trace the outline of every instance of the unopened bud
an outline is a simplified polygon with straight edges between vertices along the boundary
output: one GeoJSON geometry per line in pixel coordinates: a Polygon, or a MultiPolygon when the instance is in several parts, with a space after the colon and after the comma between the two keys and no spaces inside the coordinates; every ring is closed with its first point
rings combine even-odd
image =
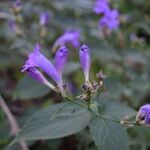
{"type": "Polygon", "coordinates": [[[82,45],[79,52],[80,62],[82,69],[84,73],[86,83],[87,82],[89,82],[89,72],[91,63],[90,52],[88,46],[84,45],[82,45]]]}

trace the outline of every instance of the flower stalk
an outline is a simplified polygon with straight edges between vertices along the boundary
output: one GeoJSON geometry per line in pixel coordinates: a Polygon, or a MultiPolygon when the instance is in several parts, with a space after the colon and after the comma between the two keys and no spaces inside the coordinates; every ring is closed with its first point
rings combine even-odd
{"type": "MultiPolygon", "coordinates": [[[[8,120],[10,126],[11,134],[13,135],[17,135],[17,133],[18,133],[20,129],[18,124],[15,118],[11,112],[9,108],[5,102],[1,95],[0,96],[0,105],[2,108],[8,120]]],[[[24,141],[20,141],[19,144],[22,150],[29,150],[27,143],[24,141]]]]}

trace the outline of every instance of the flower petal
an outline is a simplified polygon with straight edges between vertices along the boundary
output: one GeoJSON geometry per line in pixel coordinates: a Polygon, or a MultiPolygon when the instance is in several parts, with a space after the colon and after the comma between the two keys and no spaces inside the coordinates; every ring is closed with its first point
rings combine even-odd
{"type": "Polygon", "coordinates": [[[51,62],[43,55],[40,52],[40,45],[37,43],[35,47],[34,52],[30,53],[28,56],[28,60],[26,61],[24,66],[23,67],[22,71],[24,71],[28,69],[28,68],[39,67],[41,69],[51,77],[57,84],[61,84],[62,82],[60,74],[58,72],[51,62]]]}
{"type": "Polygon", "coordinates": [[[55,55],[55,67],[60,74],[62,74],[62,73],[67,62],[68,56],[68,51],[67,47],[63,46],[59,48],[55,55]]]}

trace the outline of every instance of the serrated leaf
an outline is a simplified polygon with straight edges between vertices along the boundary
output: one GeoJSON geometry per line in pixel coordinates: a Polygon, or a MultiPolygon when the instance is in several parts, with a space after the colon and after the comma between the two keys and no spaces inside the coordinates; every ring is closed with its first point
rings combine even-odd
{"type": "Polygon", "coordinates": [[[101,115],[104,117],[112,118],[110,117],[119,118],[117,119],[121,120],[128,116],[129,117],[134,116],[136,113],[131,107],[124,103],[116,100],[112,100],[109,96],[102,96],[97,99],[99,100],[97,100],[100,105],[101,115]]]}
{"type": "Polygon", "coordinates": [[[14,139],[13,143],[18,141],[21,140],[27,140],[46,139],[52,139],[64,137],[78,132],[83,129],[88,125],[90,117],[90,115],[87,109],[83,108],[80,106],[76,104],[68,103],[60,103],[62,104],[57,104],[44,109],[36,113],[32,116],[29,119],[26,123],[21,131],[15,139],[14,139]]]}
{"type": "Polygon", "coordinates": [[[39,83],[33,79],[29,77],[26,76],[20,80],[17,85],[14,91],[13,95],[14,99],[21,99],[25,100],[30,99],[41,97],[49,93],[50,89],[44,85],[43,85],[39,83]]]}
{"type": "Polygon", "coordinates": [[[127,134],[124,128],[119,124],[118,123],[96,117],[97,118],[94,118],[92,122],[91,122],[89,126],[91,135],[92,136],[95,143],[98,147],[101,150],[128,150],[128,139],[127,134]]]}

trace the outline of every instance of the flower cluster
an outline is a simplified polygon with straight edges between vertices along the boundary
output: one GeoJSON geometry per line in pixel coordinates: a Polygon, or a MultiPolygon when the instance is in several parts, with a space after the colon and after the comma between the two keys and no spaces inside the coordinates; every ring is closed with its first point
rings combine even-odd
{"type": "Polygon", "coordinates": [[[55,42],[53,47],[56,48],[60,46],[66,45],[68,43],[72,44],[74,46],[72,47],[79,48],[80,44],[79,40],[80,38],[80,31],[77,29],[73,29],[71,30],[66,30],[63,35],[60,36],[55,42]]]}
{"type": "Polygon", "coordinates": [[[146,123],[144,124],[150,125],[150,104],[145,104],[147,105],[142,105],[144,106],[140,107],[139,112],[138,112],[136,117],[136,121],[141,124],[142,123],[146,123]]]}
{"type": "Polygon", "coordinates": [[[109,6],[109,4],[107,0],[98,0],[95,2],[94,11],[97,14],[103,14],[103,17],[100,19],[99,24],[100,27],[105,27],[112,31],[113,30],[117,29],[119,25],[119,13],[117,9],[111,9],[109,6]]]}
{"type": "MultiPolygon", "coordinates": [[[[23,67],[21,71],[24,72],[26,72],[28,75],[41,83],[45,84],[46,85],[52,89],[57,92],[60,92],[62,96],[65,96],[65,92],[62,79],[62,74],[64,70],[65,66],[67,62],[68,56],[68,51],[67,47],[63,46],[60,47],[57,51],[55,55],[55,61],[53,65],[40,51],[40,45],[37,43],[35,47],[33,52],[29,54],[24,66],[23,67]],[[38,69],[39,68],[44,72],[47,74],[56,82],[57,86],[57,87],[51,84],[38,69]]],[[[90,62],[91,62],[90,57],[90,52],[88,46],[84,45],[82,45],[79,51],[79,54],[81,66],[83,70],[85,78],[85,83],[89,82],[89,78],[90,62]]]]}

